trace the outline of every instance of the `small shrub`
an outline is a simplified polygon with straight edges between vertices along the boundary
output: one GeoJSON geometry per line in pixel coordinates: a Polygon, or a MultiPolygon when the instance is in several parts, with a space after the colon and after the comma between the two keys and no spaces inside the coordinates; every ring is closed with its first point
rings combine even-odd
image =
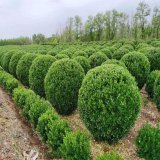
{"type": "Polygon", "coordinates": [[[33,60],[38,56],[34,54],[24,54],[26,55],[22,56],[17,65],[16,72],[17,77],[24,85],[29,86],[29,73],[30,65],[31,67],[33,60]]]}
{"type": "Polygon", "coordinates": [[[73,56],[73,58],[81,56],[88,58],[88,54],[84,51],[77,51],[73,54],[72,58],[73,56]]]}
{"type": "Polygon", "coordinates": [[[54,121],[59,119],[59,117],[55,112],[53,109],[47,109],[46,112],[41,115],[38,120],[37,130],[40,134],[43,141],[43,142],[47,143],[46,142],[48,138],[47,137],[48,132],[49,134],[50,129],[50,125],[54,123],[54,121]]]}
{"type": "Polygon", "coordinates": [[[154,92],[153,89],[154,91],[154,86],[155,82],[158,77],[159,75],[160,77],[160,71],[158,70],[154,70],[156,71],[152,71],[149,75],[147,79],[146,86],[146,90],[148,93],[148,94],[152,99],[153,97],[154,92]]]}
{"type": "Polygon", "coordinates": [[[19,52],[15,54],[11,57],[9,64],[9,71],[15,78],[16,76],[16,71],[17,65],[19,61],[21,58],[25,53],[21,52],[19,52]]]}
{"type": "Polygon", "coordinates": [[[11,57],[16,53],[12,51],[11,51],[7,53],[6,53],[3,58],[2,65],[3,69],[8,72],[9,72],[9,65],[11,57]]]}
{"type": "Polygon", "coordinates": [[[45,78],[45,91],[47,99],[49,100],[60,114],[69,114],[74,110],[76,109],[77,105],[78,96],[78,92],[85,74],[84,73],[83,68],[75,60],[63,59],[64,60],[60,60],[53,63],[48,72],[45,78]]]}
{"type": "Polygon", "coordinates": [[[44,99],[38,99],[36,102],[31,105],[29,112],[29,118],[31,122],[35,129],[37,126],[39,117],[44,113],[48,110],[46,109],[51,109],[52,107],[52,106],[49,102],[44,99]]]}
{"type": "Polygon", "coordinates": [[[82,56],[78,56],[73,59],[75,60],[81,65],[85,72],[86,74],[91,67],[88,59],[82,56]]]}
{"type": "Polygon", "coordinates": [[[141,104],[141,97],[137,86],[135,80],[132,76],[127,70],[120,66],[112,64],[100,66],[94,69],[90,70],[85,77],[82,83],[82,85],[79,91],[78,104],[81,118],[91,133],[97,140],[106,141],[110,143],[118,142],[117,141],[126,135],[134,124],[140,110],[141,104]]]}
{"type": "Polygon", "coordinates": [[[103,155],[97,157],[96,160],[124,160],[122,157],[115,152],[110,152],[112,153],[106,153],[103,155]]]}
{"type": "Polygon", "coordinates": [[[45,97],[44,84],[44,80],[47,73],[49,69],[53,62],[57,61],[56,60],[55,58],[49,55],[43,55],[38,56],[38,57],[33,60],[35,61],[33,61],[29,71],[29,84],[31,89],[35,91],[35,93],[39,94],[40,96],[45,97]]]}
{"type": "Polygon", "coordinates": [[[155,82],[153,90],[154,96],[153,95],[154,99],[154,100],[156,104],[159,111],[160,111],[160,76],[158,75],[155,82]]]}
{"type": "Polygon", "coordinates": [[[128,49],[124,48],[120,48],[114,52],[113,57],[115,59],[119,60],[126,54],[130,52],[128,49]]]}
{"type": "Polygon", "coordinates": [[[160,151],[160,125],[156,126],[158,127],[156,128],[151,127],[151,125],[147,124],[143,126],[140,130],[136,139],[136,141],[137,153],[140,158],[144,158],[146,160],[159,160],[160,158],[159,149],[160,151]]]}
{"type": "Polygon", "coordinates": [[[109,58],[103,53],[99,52],[97,53],[96,53],[89,57],[89,61],[92,69],[93,68],[99,66],[109,58]]]}
{"type": "Polygon", "coordinates": [[[58,60],[66,58],[68,58],[70,57],[64,54],[58,54],[54,57],[58,60]]]}
{"type": "Polygon", "coordinates": [[[109,59],[112,59],[113,55],[109,48],[105,48],[101,49],[101,52],[105,54],[109,59]]]}
{"type": "Polygon", "coordinates": [[[62,155],[60,153],[60,147],[63,142],[63,138],[65,137],[67,133],[71,131],[71,130],[68,125],[67,122],[66,122],[62,120],[55,120],[52,124],[51,122],[49,126],[50,128],[50,129],[47,135],[48,137],[47,144],[50,146],[57,156],[58,156],[62,155]]]}
{"type": "Polygon", "coordinates": [[[133,52],[135,53],[130,52],[132,53],[127,54],[122,57],[122,62],[126,63],[125,64],[125,65],[129,71],[135,78],[137,82],[139,88],[141,89],[144,85],[146,82],[148,76],[150,72],[150,64],[147,57],[145,55],[138,52],[133,52]]]}
{"type": "Polygon", "coordinates": [[[88,137],[85,133],[75,132],[77,133],[70,132],[72,133],[69,133],[64,137],[63,144],[62,144],[60,149],[61,153],[63,156],[65,160],[89,160],[91,159],[90,155],[91,153],[91,149],[90,142],[88,137]]]}

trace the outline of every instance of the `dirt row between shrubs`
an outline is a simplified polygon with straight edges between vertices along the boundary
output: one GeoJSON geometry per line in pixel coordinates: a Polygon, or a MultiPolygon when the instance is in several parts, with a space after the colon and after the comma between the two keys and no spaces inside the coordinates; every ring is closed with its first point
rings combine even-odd
{"type": "Polygon", "coordinates": [[[0,89],[0,160],[48,160],[45,156],[45,148],[41,143],[37,135],[35,135],[31,128],[31,126],[23,120],[23,119],[20,115],[15,105],[10,96],[1,88],[0,89]]]}
{"type": "MultiPolygon", "coordinates": [[[[45,156],[45,146],[43,146],[37,135],[32,131],[31,127],[20,115],[15,105],[10,96],[0,87],[0,160],[34,160],[34,158],[40,160],[48,160],[45,156]]],[[[147,96],[146,92],[142,91],[143,103],[142,109],[134,127],[126,138],[122,139],[118,144],[113,145],[109,145],[101,142],[97,142],[93,139],[91,135],[92,153],[93,160],[95,160],[97,156],[106,152],[114,150],[120,154],[127,160],[140,160],[136,154],[136,148],[134,142],[137,135],[137,131],[141,128],[144,123],[148,122],[155,126],[160,119],[160,114],[157,110],[155,105],[147,96]]],[[[64,119],[68,121],[70,125],[73,130],[84,130],[89,133],[82,122],[79,115],[78,110],[70,116],[60,116],[64,119]]]]}
{"type": "MultiPolygon", "coordinates": [[[[134,127],[131,130],[128,136],[118,142],[117,144],[113,145],[109,145],[105,143],[95,141],[90,134],[92,147],[92,154],[93,160],[95,160],[98,154],[99,155],[105,153],[103,152],[116,151],[123,156],[125,160],[140,160],[136,154],[136,152],[135,139],[139,130],[143,125],[143,124],[148,123],[152,124],[154,127],[159,122],[160,118],[160,114],[157,109],[155,104],[149,99],[147,94],[143,89],[141,92],[143,102],[141,112],[136,122],[134,127]]],[[[84,125],[83,124],[80,118],[78,111],[75,112],[75,113],[69,116],[60,116],[64,119],[68,121],[73,130],[83,130],[87,132],[88,132],[84,125]]]]}

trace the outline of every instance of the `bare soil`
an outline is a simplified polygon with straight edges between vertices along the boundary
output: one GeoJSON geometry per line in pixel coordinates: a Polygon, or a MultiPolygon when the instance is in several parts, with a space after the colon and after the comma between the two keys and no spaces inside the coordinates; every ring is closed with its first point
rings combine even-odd
{"type": "Polygon", "coordinates": [[[31,126],[24,120],[23,119],[18,112],[18,110],[10,97],[1,87],[0,90],[0,160],[35,160],[33,159],[42,160],[47,160],[47,158],[45,158],[44,148],[45,148],[41,143],[37,135],[35,135],[31,128],[31,126]]]}
{"type": "MultiPolygon", "coordinates": [[[[33,158],[41,160],[48,160],[45,156],[45,147],[40,141],[37,135],[33,131],[30,126],[20,115],[17,108],[8,94],[0,87],[0,160],[34,160],[33,158]],[[32,157],[29,157],[29,153],[32,157]],[[35,152],[33,155],[33,151],[35,152]]],[[[106,152],[112,151],[116,151],[120,154],[127,160],[140,160],[136,154],[136,148],[134,142],[137,135],[138,131],[144,123],[151,123],[154,127],[158,123],[160,118],[160,114],[157,109],[155,104],[148,97],[145,91],[143,89],[141,92],[143,100],[143,104],[142,107],[141,112],[135,124],[134,129],[133,127],[128,136],[121,140],[115,145],[110,145],[106,143],[100,142],[95,141],[86,128],[80,118],[78,111],[75,111],[72,115],[68,116],[61,116],[61,118],[67,120],[74,131],[78,130],[82,130],[86,131],[89,135],[91,139],[92,150],[92,154],[93,160],[95,160],[97,156],[106,152]]]]}

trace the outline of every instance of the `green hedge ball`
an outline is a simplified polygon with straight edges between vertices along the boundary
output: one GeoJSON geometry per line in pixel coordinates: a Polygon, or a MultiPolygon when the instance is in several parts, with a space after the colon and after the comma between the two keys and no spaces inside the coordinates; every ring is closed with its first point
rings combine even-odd
{"type": "Polygon", "coordinates": [[[111,143],[117,142],[120,139],[126,135],[133,126],[140,110],[141,104],[141,98],[139,90],[137,86],[134,78],[127,70],[120,66],[113,64],[109,64],[107,65],[99,66],[89,71],[83,80],[82,85],[79,91],[78,105],[79,107],[80,115],[84,123],[91,133],[97,140],[104,141],[111,143]]]}
{"type": "Polygon", "coordinates": [[[79,89],[81,85],[83,79],[85,75],[84,71],[80,64],[74,60],[66,59],[61,59],[63,60],[59,60],[53,63],[48,72],[45,78],[45,91],[47,99],[49,100],[60,114],[69,114],[74,110],[75,110],[77,106],[78,94],[79,89]]]}
{"type": "Polygon", "coordinates": [[[31,89],[35,91],[35,93],[39,94],[40,96],[45,97],[44,82],[45,77],[49,69],[53,62],[57,61],[56,60],[53,56],[47,55],[41,55],[36,58],[35,59],[32,64],[29,71],[29,84],[31,89]]]}

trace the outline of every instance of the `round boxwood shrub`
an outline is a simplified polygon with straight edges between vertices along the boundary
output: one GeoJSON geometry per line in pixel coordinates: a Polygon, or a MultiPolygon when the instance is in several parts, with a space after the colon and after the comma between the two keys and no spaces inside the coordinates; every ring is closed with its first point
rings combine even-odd
{"type": "Polygon", "coordinates": [[[124,48],[120,48],[114,52],[113,57],[115,59],[119,60],[126,54],[130,52],[128,49],[124,48]]]}
{"type": "Polygon", "coordinates": [[[17,77],[24,85],[29,86],[29,73],[30,65],[31,67],[33,60],[38,56],[35,54],[27,53],[29,54],[24,54],[26,55],[22,56],[17,65],[16,72],[17,77]]]}
{"type": "Polygon", "coordinates": [[[154,92],[153,89],[154,91],[154,86],[155,82],[158,77],[159,75],[160,77],[160,71],[158,70],[154,70],[156,71],[152,71],[149,75],[147,79],[146,86],[146,88],[145,88],[148,93],[148,94],[152,99],[153,97],[154,92]]]}
{"type": "Polygon", "coordinates": [[[80,56],[82,56],[88,58],[88,54],[84,51],[78,50],[80,51],[76,51],[73,55],[72,57],[74,58],[80,56]]]}
{"type": "Polygon", "coordinates": [[[103,53],[99,52],[98,52],[89,57],[89,61],[92,69],[93,68],[99,66],[109,58],[103,53]]]}
{"type": "Polygon", "coordinates": [[[153,128],[151,125],[147,124],[145,124],[140,130],[136,139],[136,141],[137,153],[140,158],[144,158],[146,160],[159,160],[160,158],[159,149],[160,151],[160,125],[157,126],[157,128],[153,128]]]}
{"type": "Polygon", "coordinates": [[[145,54],[147,57],[150,63],[151,67],[151,71],[156,70],[160,70],[160,62],[159,64],[160,60],[160,51],[158,49],[154,52],[150,52],[145,54]]]}
{"type": "Polygon", "coordinates": [[[155,82],[153,90],[154,96],[153,94],[154,100],[155,102],[159,111],[160,111],[160,76],[158,75],[155,82]]]}
{"type": "Polygon", "coordinates": [[[56,120],[50,125],[50,129],[47,135],[48,138],[47,143],[52,149],[56,156],[61,156],[60,150],[60,146],[62,145],[64,137],[65,137],[68,132],[71,132],[71,130],[67,122],[63,120],[58,119],[60,120],[56,120]]]}
{"type": "Polygon", "coordinates": [[[96,160],[124,160],[124,158],[123,158],[115,152],[109,152],[111,153],[106,153],[102,155],[97,157],[96,160]]]}
{"type": "Polygon", "coordinates": [[[9,51],[11,52],[6,53],[3,58],[2,64],[2,68],[8,72],[9,72],[9,65],[11,57],[16,53],[13,51],[9,51]]]}
{"type": "Polygon", "coordinates": [[[110,60],[109,58],[108,60],[102,63],[102,65],[111,64],[116,64],[125,68],[126,68],[125,64],[121,61],[120,60],[112,59],[110,60]]]}
{"type": "Polygon", "coordinates": [[[87,53],[88,57],[89,57],[95,53],[96,53],[96,50],[92,47],[87,47],[84,51],[87,53]]]}
{"type": "Polygon", "coordinates": [[[54,57],[58,60],[66,58],[68,58],[70,57],[64,54],[58,54],[54,57]]]}
{"type": "Polygon", "coordinates": [[[135,121],[140,110],[141,102],[141,98],[140,94],[134,78],[127,70],[120,66],[113,64],[109,64],[107,65],[99,66],[94,69],[90,70],[85,77],[82,83],[82,85],[79,91],[78,105],[79,107],[81,117],[86,126],[94,137],[98,140],[105,141],[112,143],[116,142],[127,134],[133,125],[135,121]]]}
{"type": "Polygon", "coordinates": [[[9,64],[9,71],[15,78],[16,76],[16,71],[17,65],[19,61],[21,58],[25,53],[21,52],[19,52],[15,54],[11,57],[9,64]]]}
{"type": "Polygon", "coordinates": [[[45,79],[45,91],[47,99],[49,100],[60,114],[68,114],[72,112],[77,106],[78,92],[85,74],[83,69],[79,63],[74,60],[67,59],[63,59],[53,63],[48,72],[45,79]]]}
{"type": "Polygon", "coordinates": [[[148,76],[150,72],[150,64],[147,57],[145,55],[138,52],[133,52],[135,53],[130,52],[132,53],[127,54],[122,57],[122,61],[126,64],[125,65],[130,72],[135,78],[137,82],[139,88],[141,89],[144,85],[146,82],[148,76]]]}
{"type": "Polygon", "coordinates": [[[41,137],[43,142],[46,143],[48,139],[47,135],[49,132],[51,128],[50,126],[57,120],[59,120],[59,117],[56,113],[53,108],[51,109],[52,108],[48,108],[45,113],[44,113],[39,117],[37,126],[37,130],[39,133],[41,137]]]}
{"type": "Polygon", "coordinates": [[[91,158],[90,159],[91,149],[90,142],[88,136],[87,137],[86,133],[82,133],[78,131],[78,132],[75,133],[71,132],[66,135],[63,140],[63,143],[60,148],[61,153],[64,159],[69,160],[90,160],[91,158]]]}
{"type": "Polygon", "coordinates": [[[31,89],[35,91],[35,93],[39,94],[40,96],[45,97],[44,84],[44,80],[47,73],[49,69],[53,62],[57,61],[56,60],[53,56],[47,55],[42,55],[38,56],[38,57],[33,60],[35,61],[33,61],[29,71],[29,84],[31,89]]]}
{"type": "Polygon", "coordinates": [[[81,65],[85,72],[86,74],[91,67],[88,59],[82,56],[78,56],[73,59],[75,60],[81,65]]]}
{"type": "Polygon", "coordinates": [[[51,55],[52,56],[56,56],[57,55],[57,51],[55,50],[50,50],[50,52],[49,50],[47,54],[51,55]]]}
{"type": "Polygon", "coordinates": [[[112,57],[112,53],[109,48],[104,48],[100,50],[102,51],[101,52],[105,54],[107,57],[111,59],[112,57]]]}

